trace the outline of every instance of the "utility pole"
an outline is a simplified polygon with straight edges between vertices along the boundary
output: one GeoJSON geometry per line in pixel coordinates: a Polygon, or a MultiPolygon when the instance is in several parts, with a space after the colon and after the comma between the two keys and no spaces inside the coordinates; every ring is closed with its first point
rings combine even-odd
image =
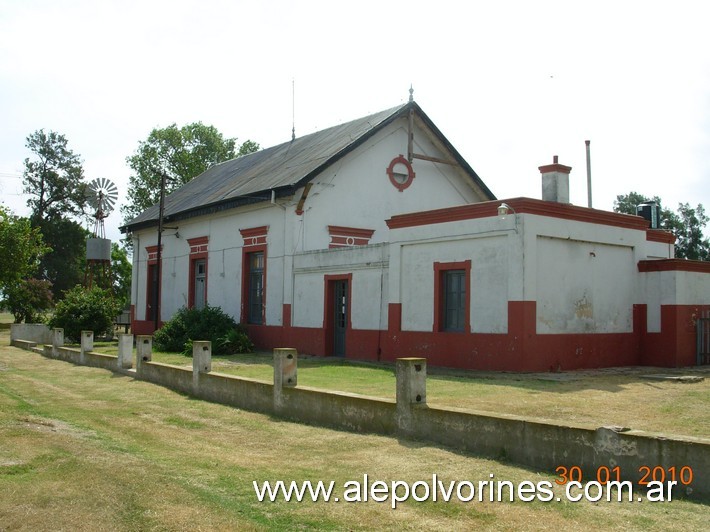
{"type": "Polygon", "coordinates": [[[161,285],[162,281],[161,277],[162,257],[162,243],[163,221],[164,209],[165,189],[166,175],[162,170],[160,174],[161,179],[159,205],[158,231],[157,246],[157,256],[156,275],[157,279],[155,285],[155,303],[154,326],[154,332],[158,330],[159,326],[161,305],[161,285]]]}

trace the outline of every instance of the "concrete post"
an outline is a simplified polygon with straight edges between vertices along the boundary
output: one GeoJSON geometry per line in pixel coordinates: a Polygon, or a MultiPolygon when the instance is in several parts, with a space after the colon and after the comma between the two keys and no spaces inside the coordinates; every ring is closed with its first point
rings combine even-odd
{"type": "Polygon", "coordinates": [[[64,328],[56,328],[52,330],[52,357],[57,359],[58,355],[58,348],[64,345],[64,328]]]}
{"type": "Polygon", "coordinates": [[[131,369],[133,365],[133,334],[128,334],[118,333],[118,359],[117,364],[119,369],[131,369]]]}
{"type": "Polygon", "coordinates": [[[80,364],[84,365],[86,362],[86,358],[85,353],[89,352],[93,350],[94,332],[92,331],[81,331],[80,356],[80,364]]]}
{"type": "Polygon", "coordinates": [[[412,431],[413,423],[413,419],[412,410],[426,405],[426,358],[398,358],[396,361],[396,400],[397,422],[399,429],[406,433],[412,431]]]}
{"type": "Polygon", "coordinates": [[[211,341],[193,341],[193,348],[192,352],[193,358],[193,391],[196,393],[199,389],[199,381],[201,373],[209,373],[211,370],[211,341]]]}
{"type": "Polygon", "coordinates": [[[152,335],[137,335],[136,340],[136,369],[139,374],[142,369],[142,363],[149,362],[152,360],[152,335]]]}
{"type": "Polygon", "coordinates": [[[277,412],[283,405],[285,400],[283,394],[283,387],[297,387],[297,372],[298,356],[296,348],[274,348],[273,352],[274,374],[274,385],[273,390],[274,408],[277,412]]]}

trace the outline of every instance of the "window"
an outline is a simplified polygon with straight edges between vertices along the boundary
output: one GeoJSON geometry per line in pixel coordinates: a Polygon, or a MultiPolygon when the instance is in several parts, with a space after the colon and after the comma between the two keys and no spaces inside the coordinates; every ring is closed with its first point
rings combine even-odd
{"type": "Polygon", "coordinates": [[[443,296],[443,331],[464,331],[465,305],[466,301],[465,270],[449,270],[442,273],[443,277],[444,292],[443,296]]]}
{"type": "Polygon", "coordinates": [[[208,265],[208,247],[209,237],[204,236],[195,238],[187,239],[190,250],[188,308],[202,309],[207,305],[208,265]]]}
{"type": "Polygon", "coordinates": [[[241,309],[240,322],[263,326],[266,322],[266,311],[267,249],[267,240],[268,226],[239,229],[244,243],[242,250],[241,309]]]}
{"type": "Polygon", "coordinates": [[[193,308],[200,310],[204,308],[206,303],[206,261],[203,259],[199,260],[195,260],[193,265],[194,277],[194,291],[193,308]]]}
{"type": "Polygon", "coordinates": [[[146,304],[146,310],[145,317],[146,321],[157,322],[160,317],[160,300],[162,296],[160,292],[160,282],[159,275],[162,279],[162,271],[158,264],[158,246],[146,246],[147,260],[146,304]]]}
{"type": "Polygon", "coordinates": [[[471,261],[445,263],[434,263],[435,280],[434,293],[434,331],[443,332],[470,332],[470,293],[471,261]]]}
{"type": "Polygon", "coordinates": [[[264,270],[264,252],[247,253],[248,261],[248,301],[247,305],[248,313],[248,322],[254,324],[263,324],[264,270]]]}

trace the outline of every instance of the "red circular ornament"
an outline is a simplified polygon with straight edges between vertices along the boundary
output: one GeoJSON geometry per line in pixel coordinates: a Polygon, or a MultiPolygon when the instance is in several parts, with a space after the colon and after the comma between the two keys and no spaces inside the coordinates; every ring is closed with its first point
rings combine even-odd
{"type": "Polygon", "coordinates": [[[393,186],[401,192],[412,184],[415,174],[411,165],[407,159],[401,154],[391,161],[386,171],[389,178],[393,186]]]}

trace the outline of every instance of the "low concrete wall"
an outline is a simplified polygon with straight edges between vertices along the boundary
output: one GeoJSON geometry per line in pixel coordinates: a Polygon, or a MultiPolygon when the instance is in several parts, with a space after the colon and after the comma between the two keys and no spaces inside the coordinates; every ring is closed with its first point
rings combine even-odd
{"type": "MultiPolygon", "coordinates": [[[[402,431],[407,437],[429,440],[491,458],[502,459],[534,467],[541,470],[553,471],[560,466],[581,468],[584,480],[596,480],[599,467],[619,468],[622,480],[640,481],[646,472],[644,466],[652,469],[659,466],[664,469],[669,481],[671,468],[678,472],[683,466],[690,466],[695,474],[691,492],[706,498],[710,496],[710,480],[704,472],[710,471],[710,441],[705,439],[670,437],[638,431],[618,432],[612,428],[603,427],[595,429],[571,425],[559,425],[513,416],[502,416],[422,406],[411,408],[411,421],[402,431]]],[[[682,486],[680,492],[687,491],[682,486]]]]}
{"type": "Polygon", "coordinates": [[[234,406],[248,410],[270,414],[274,414],[273,401],[273,384],[251,379],[215,373],[200,373],[199,382],[195,395],[201,398],[214,402],[234,406]]]}
{"type": "MultiPolygon", "coordinates": [[[[621,480],[640,481],[646,468],[663,468],[667,473],[672,468],[692,467],[694,478],[691,487],[677,486],[673,495],[684,495],[692,499],[710,499],[710,439],[669,437],[637,431],[618,432],[610,428],[593,429],[571,425],[557,425],[537,420],[508,415],[493,415],[453,408],[445,409],[426,405],[426,361],[422,359],[399,359],[397,369],[397,401],[297,386],[297,365],[292,354],[280,353],[288,358],[288,365],[282,360],[275,364],[275,384],[211,372],[211,351],[202,357],[193,357],[193,370],[151,361],[150,345],[147,341],[137,371],[118,368],[117,357],[85,352],[83,358],[85,364],[117,371],[203,399],[301,422],[361,432],[370,432],[424,440],[496,459],[503,459],[555,475],[557,466],[580,467],[584,480],[596,480],[599,468],[620,468],[621,480]]],[[[44,346],[44,355],[76,363],[82,360],[80,350],[61,347],[44,346]]]]}
{"type": "Polygon", "coordinates": [[[182,368],[156,362],[143,362],[138,368],[136,375],[139,379],[162,385],[186,394],[190,394],[193,392],[192,379],[192,371],[188,368],[182,368]]]}
{"type": "Polygon", "coordinates": [[[118,360],[117,356],[103,354],[90,351],[85,353],[85,362],[87,366],[101,368],[116,372],[118,369],[118,360]]]}
{"type": "Polygon", "coordinates": [[[331,427],[359,432],[371,432],[383,434],[394,434],[397,430],[395,415],[397,405],[394,401],[339,392],[334,392],[305,387],[283,388],[283,400],[278,408],[277,414],[286,418],[311,424],[331,427]]]}
{"type": "Polygon", "coordinates": [[[44,324],[30,324],[23,323],[19,324],[11,324],[11,345],[14,345],[14,340],[22,340],[34,342],[41,345],[51,343],[52,339],[52,334],[50,328],[44,324]]]}
{"type": "Polygon", "coordinates": [[[53,354],[53,345],[44,345],[43,350],[44,356],[57,359],[76,364],[79,364],[80,360],[80,351],[76,349],[64,347],[57,347],[53,354]]]}

